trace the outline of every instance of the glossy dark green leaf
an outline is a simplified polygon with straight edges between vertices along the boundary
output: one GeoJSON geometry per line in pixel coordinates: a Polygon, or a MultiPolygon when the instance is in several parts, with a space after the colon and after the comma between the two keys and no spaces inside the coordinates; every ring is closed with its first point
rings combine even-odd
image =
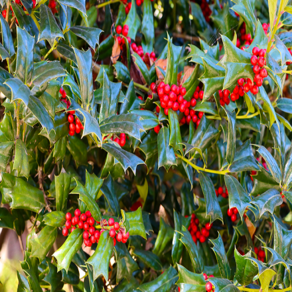
{"type": "Polygon", "coordinates": [[[181,236],[180,232],[182,231],[182,226],[189,227],[187,226],[188,221],[187,223],[188,220],[180,215],[174,210],[174,226],[175,230],[172,242],[172,260],[174,265],[178,263],[181,257],[183,249],[183,245],[181,241],[180,240],[181,236]]]}
{"type": "Polygon", "coordinates": [[[17,171],[17,175],[19,176],[23,176],[27,178],[29,177],[30,171],[29,161],[28,156],[27,149],[25,144],[22,140],[18,139],[17,140],[15,146],[15,155],[14,160],[13,169],[17,171]]]}
{"type": "Polygon", "coordinates": [[[44,215],[44,221],[46,225],[54,227],[60,227],[64,226],[64,225],[66,221],[65,217],[65,213],[64,213],[60,211],[55,211],[48,213],[44,215]]]}
{"type": "Polygon", "coordinates": [[[218,130],[213,126],[213,122],[212,122],[205,117],[205,114],[201,119],[201,121],[197,129],[193,134],[189,136],[188,144],[192,144],[193,148],[200,148],[203,153],[207,147],[211,144],[213,139],[217,136],[218,132],[218,130]]]}
{"type": "Polygon", "coordinates": [[[193,268],[196,273],[201,273],[204,269],[204,264],[202,256],[199,252],[198,247],[193,240],[191,234],[185,229],[187,228],[183,228],[181,232],[182,235],[180,240],[184,245],[189,255],[193,268]]]}
{"type": "Polygon", "coordinates": [[[2,45],[0,42],[0,55],[3,61],[4,60],[7,58],[9,58],[9,54],[6,50],[2,45]]]}
{"type": "Polygon", "coordinates": [[[287,113],[291,114],[292,112],[292,100],[288,98],[279,98],[278,100],[277,98],[277,103],[276,107],[280,110],[287,113]]]}
{"type": "Polygon", "coordinates": [[[159,121],[157,117],[153,112],[146,110],[140,111],[142,110],[131,110],[130,113],[134,114],[138,116],[139,116],[140,121],[144,129],[144,130],[148,130],[152,129],[156,126],[158,125],[159,121]]]}
{"type": "Polygon", "coordinates": [[[56,61],[50,62],[43,61],[35,64],[32,79],[32,81],[35,86],[39,86],[39,87],[46,83],[50,81],[66,75],[65,69],[61,66],[60,62],[56,61]]]}
{"type": "Polygon", "coordinates": [[[71,60],[76,64],[77,64],[77,62],[74,51],[72,48],[64,43],[58,43],[57,47],[57,51],[62,55],[71,60]]]}
{"type": "Polygon", "coordinates": [[[175,154],[173,149],[170,145],[170,135],[169,128],[165,127],[162,127],[159,132],[157,138],[158,158],[158,167],[164,167],[167,172],[172,165],[176,165],[176,159],[175,154]]]}
{"type": "Polygon", "coordinates": [[[159,256],[164,252],[165,248],[170,241],[172,240],[174,232],[172,228],[168,225],[166,224],[162,218],[160,218],[160,225],[159,230],[155,243],[153,250],[152,249],[153,253],[159,256]]]}
{"type": "Polygon", "coordinates": [[[55,241],[57,237],[57,228],[55,227],[49,226],[45,226],[38,234],[34,234],[35,237],[33,237],[30,243],[32,252],[31,251],[31,256],[39,258],[41,262],[45,257],[51,248],[55,241]]]}
{"type": "Polygon", "coordinates": [[[255,1],[243,0],[237,0],[235,1],[234,1],[236,5],[232,6],[232,8],[231,9],[240,15],[243,19],[246,24],[247,29],[248,33],[254,34],[253,33],[257,23],[256,18],[254,14],[254,5],[255,1]]]}
{"type": "Polygon", "coordinates": [[[82,13],[83,17],[87,17],[85,4],[85,0],[58,0],[59,3],[63,5],[71,7],[76,9],[82,13]]]}
{"type": "Polygon", "coordinates": [[[216,92],[217,92],[223,88],[225,72],[225,69],[217,65],[207,58],[202,58],[204,70],[204,73],[200,78],[204,85],[204,100],[208,99],[210,97],[216,92]]]}
{"type": "Polygon", "coordinates": [[[2,43],[2,44],[9,55],[9,57],[13,56],[15,53],[15,52],[12,35],[11,32],[9,25],[1,14],[0,17],[1,25],[2,43]]]}
{"type": "Polygon", "coordinates": [[[135,40],[137,32],[141,24],[141,22],[140,18],[137,13],[136,9],[136,5],[135,0],[132,0],[132,5],[130,10],[124,23],[124,25],[128,25],[129,28],[128,35],[131,39],[135,40]]]}
{"type": "Polygon", "coordinates": [[[153,15],[152,4],[150,0],[144,0],[143,5],[143,17],[142,22],[141,31],[144,37],[144,38],[142,42],[144,50],[145,51],[150,53],[153,49],[155,35],[154,30],[154,19],[153,15]]]}
{"type": "Polygon", "coordinates": [[[67,147],[74,159],[77,165],[86,165],[87,163],[87,147],[85,143],[78,137],[75,135],[73,136],[68,136],[68,138],[67,147]]]}
{"type": "Polygon", "coordinates": [[[34,64],[33,63],[33,54],[34,42],[34,38],[28,34],[29,33],[22,29],[18,27],[17,28],[17,45],[18,51],[17,49],[16,66],[16,76],[25,84],[26,84],[30,83],[33,71],[34,64]]]}
{"type": "Polygon", "coordinates": [[[107,118],[111,117],[112,115],[116,115],[117,111],[118,98],[120,93],[121,87],[121,83],[114,83],[110,81],[109,80],[107,75],[104,71],[103,83],[102,102],[100,111],[99,120],[100,123],[107,118]]]}
{"type": "Polygon", "coordinates": [[[215,288],[214,292],[228,291],[229,292],[239,292],[240,290],[230,281],[226,279],[216,278],[210,278],[208,279],[215,287],[215,288]]]}
{"type": "Polygon", "coordinates": [[[186,90],[186,95],[185,93],[184,97],[188,102],[192,98],[194,91],[195,93],[196,88],[198,85],[200,80],[198,78],[201,74],[202,69],[203,68],[198,65],[196,65],[191,75],[190,76],[182,85],[186,90]]]}
{"type": "Polygon", "coordinates": [[[167,66],[165,79],[165,83],[168,84],[177,84],[177,78],[178,68],[179,58],[181,53],[182,47],[176,46],[172,44],[172,38],[171,40],[168,36],[168,42],[167,61],[167,66]]]}
{"type": "Polygon", "coordinates": [[[54,42],[57,38],[63,38],[64,36],[57,23],[52,12],[49,7],[43,4],[40,7],[40,32],[38,41],[47,40],[50,44],[52,47],[54,42]]]}
{"type": "Polygon", "coordinates": [[[134,253],[135,256],[147,266],[156,271],[161,271],[163,268],[163,266],[158,256],[153,253],[152,252],[140,249],[135,249],[133,253],[134,253]]]}
{"type": "Polygon", "coordinates": [[[215,59],[208,54],[199,49],[198,47],[193,45],[189,45],[190,49],[190,54],[188,56],[191,60],[189,61],[194,62],[203,66],[203,59],[209,59],[212,63],[216,64],[217,63],[216,59],[215,59]]]}
{"type": "Polygon", "coordinates": [[[67,206],[68,196],[70,190],[71,176],[67,173],[61,173],[57,176],[55,176],[55,188],[56,206],[56,210],[65,212],[67,210],[67,206]]]}
{"type": "Polygon", "coordinates": [[[63,269],[68,272],[70,264],[74,256],[81,247],[82,245],[83,239],[82,235],[83,233],[81,229],[77,228],[69,235],[65,242],[53,255],[57,260],[57,265],[58,271],[62,270],[63,269]]]}
{"type": "MultiPolygon", "coordinates": [[[[116,78],[120,81],[125,82],[123,83],[129,84],[131,80],[130,72],[129,71],[127,67],[121,62],[119,61],[118,60],[114,66],[114,67],[116,71],[116,78]]],[[[108,72],[107,73],[108,75],[108,72]]]]}
{"type": "Polygon", "coordinates": [[[152,167],[155,163],[157,158],[158,151],[157,146],[157,135],[154,131],[150,131],[142,140],[142,142],[138,147],[145,155],[146,157],[145,162],[148,168],[152,167]]]}
{"type": "Polygon", "coordinates": [[[127,250],[127,255],[124,257],[118,260],[117,261],[117,278],[116,276],[117,282],[119,282],[124,279],[127,279],[129,282],[132,278],[133,273],[139,269],[139,266],[129,253],[127,250]]]}
{"type": "Polygon", "coordinates": [[[173,146],[173,148],[175,152],[179,151],[182,155],[183,153],[182,140],[180,128],[179,121],[177,113],[170,109],[169,112],[169,120],[170,134],[169,143],[172,148],[173,146]]]}
{"type": "Polygon", "coordinates": [[[70,29],[73,33],[87,42],[92,49],[95,49],[96,45],[100,44],[99,43],[99,37],[102,31],[101,29],[93,27],[89,27],[75,26],[76,27],[71,27],[70,29]]]}
{"type": "Polygon", "coordinates": [[[254,198],[251,204],[257,207],[259,211],[259,217],[261,217],[265,212],[269,212],[272,216],[274,213],[274,209],[278,206],[280,206],[283,202],[283,201],[279,192],[280,191],[278,191],[274,189],[270,189],[264,193],[254,198]]]}
{"type": "Polygon", "coordinates": [[[129,223],[130,229],[128,230],[130,235],[138,235],[146,239],[146,233],[145,229],[142,214],[142,210],[140,206],[136,211],[130,212],[124,212],[122,209],[122,215],[124,219],[125,220],[129,223]]]}
{"type": "Polygon", "coordinates": [[[198,32],[199,31],[204,31],[207,27],[207,23],[202,11],[199,4],[198,3],[190,2],[191,8],[191,13],[193,17],[194,24],[198,32]]]}
{"type": "Polygon", "coordinates": [[[179,278],[177,284],[179,284],[180,290],[182,292],[189,292],[194,291],[201,292],[205,292],[206,290],[205,285],[206,287],[206,282],[202,274],[196,274],[192,272],[191,272],[181,265],[178,264],[178,268],[179,278]]]}
{"type": "Polygon", "coordinates": [[[1,228],[5,228],[14,229],[13,220],[14,222],[15,218],[6,208],[2,208],[1,206],[0,211],[0,226],[1,228]]]}
{"type": "Polygon", "coordinates": [[[87,263],[91,265],[93,268],[93,279],[95,280],[99,277],[97,276],[103,275],[107,281],[109,277],[108,274],[110,258],[111,258],[113,250],[113,239],[109,236],[109,232],[108,231],[104,231],[101,235],[99,240],[98,245],[94,253],[87,261],[87,263]]]}
{"type": "Polygon", "coordinates": [[[230,6],[226,3],[223,7],[223,9],[219,10],[217,15],[211,15],[211,17],[214,23],[216,28],[220,31],[224,31],[224,35],[230,39],[232,39],[233,35],[233,30],[238,24],[238,20],[236,16],[230,13],[230,6]]]}
{"type": "Polygon", "coordinates": [[[234,145],[236,144],[236,121],[235,112],[231,113],[227,110],[225,110],[227,116],[228,124],[227,146],[226,151],[226,159],[229,164],[230,164],[233,162],[235,154],[235,149],[234,145]]]}
{"type": "Polygon", "coordinates": [[[274,158],[271,154],[264,146],[260,146],[257,151],[265,160],[268,167],[274,179],[276,180],[279,184],[282,179],[282,174],[280,169],[279,166],[274,158]]]}
{"type": "Polygon", "coordinates": [[[167,292],[171,291],[172,286],[175,284],[178,279],[177,272],[171,265],[164,273],[151,282],[145,283],[139,286],[139,290],[143,292],[152,292],[154,291],[167,292]]]}
{"type": "Polygon", "coordinates": [[[12,100],[22,100],[25,104],[27,107],[29,102],[30,91],[28,87],[24,84],[17,78],[9,78],[9,79],[5,81],[5,83],[11,90],[12,96],[12,100]]]}
{"type": "Polygon", "coordinates": [[[209,176],[201,172],[199,175],[199,180],[206,202],[206,213],[207,217],[209,215],[211,219],[211,223],[218,219],[222,221],[223,223],[223,217],[220,206],[219,205],[215,191],[212,181],[209,176]]]}
{"type": "Polygon", "coordinates": [[[4,142],[1,142],[0,145],[0,168],[1,170],[5,170],[8,163],[11,157],[13,146],[14,148],[14,142],[12,141],[8,141],[4,142]]]}
{"type": "Polygon", "coordinates": [[[144,79],[149,86],[150,83],[150,74],[147,67],[145,63],[142,59],[138,54],[134,52],[133,54],[134,60],[134,62],[139,69],[144,79]]]}
{"type": "Polygon", "coordinates": [[[86,111],[93,110],[94,99],[93,98],[93,87],[92,66],[92,55],[90,50],[84,51],[86,52],[74,48],[74,50],[77,62],[79,72],[80,80],[80,91],[82,103],[83,107],[86,111]]]}
{"type": "Polygon", "coordinates": [[[229,208],[233,208],[233,207],[237,208],[238,211],[242,219],[246,208],[249,206],[250,201],[250,197],[238,181],[237,179],[232,176],[228,175],[224,175],[225,184],[228,190],[229,200],[229,208]]]}
{"type": "Polygon", "coordinates": [[[222,278],[227,278],[228,280],[231,276],[231,271],[228,260],[226,255],[223,241],[221,237],[220,233],[218,233],[218,237],[219,238],[210,240],[213,245],[212,249],[214,252],[219,266],[219,270],[222,278]]]}
{"type": "Polygon", "coordinates": [[[125,133],[139,140],[141,139],[141,135],[144,130],[139,116],[134,114],[128,113],[130,114],[126,114],[114,115],[108,118],[103,120],[100,124],[100,128],[101,132],[105,135],[108,134],[121,133],[125,133]]]}
{"type": "Polygon", "coordinates": [[[6,197],[9,201],[5,203],[11,202],[11,209],[21,209],[30,210],[37,213],[42,209],[45,205],[44,197],[42,191],[35,187],[34,187],[23,180],[23,179],[15,177],[7,173],[4,173],[2,179],[0,186],[2,196],[6,197]]]}
{"type": "Polygon", "coordinates": [[[135,155],[121,148],[118,144],[114,143],[104,143],[102,147],[105,151],[109,152],[122,166],[125,172],[128,168],[131,168],[134,174],[136,173],[136,169],[139,164],[144,164],[144,162],[139,158],[135,155]]]}
{"type": "Polygon", "coordinates": [[[84,186],[78,181],[76,179],[76,187],[70,192],[73,194],[79,194],[79,200],[81,200],[86,206],[87,207],[86,210],[88,210],[91,212],[92,216],[95,220],[96,221],[101,221],[101,212],[98,205],[95,201],[95,200],[88,192],[84,190],[84,186]]]}

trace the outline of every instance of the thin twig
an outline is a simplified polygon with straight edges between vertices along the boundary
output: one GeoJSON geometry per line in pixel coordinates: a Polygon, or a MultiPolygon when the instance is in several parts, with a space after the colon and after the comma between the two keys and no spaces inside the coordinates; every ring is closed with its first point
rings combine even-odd
{"type": "Polygon", "coordinates": [[[38,168],[38,180],[39,188],[43,193],[44,198],[46,206],[46,208],[49,212],[53,212],[52,211],[49,206],[46,194],[45,193],[43,185],[42,169],[42,168],[40,165],[38,168]]]}
{"type": "Polygon", "coordinates": [[[18,234],[18,239],[20,247],[23,257],[23,259],[25,255],[24,252],[24,248],[21,236],[19,235],[18,234]]]}

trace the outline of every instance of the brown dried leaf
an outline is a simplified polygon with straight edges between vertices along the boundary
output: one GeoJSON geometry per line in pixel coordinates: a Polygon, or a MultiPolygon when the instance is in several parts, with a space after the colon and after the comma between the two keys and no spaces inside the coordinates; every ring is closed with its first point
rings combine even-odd
{"type": "Polygon", "coordinates": [[[188,66],[187,65],[184,69],[184,74],[183,78],[181,82],[181,84],[184,84],[187,79],[191,76],[194,70],[194,67],[188,66]]]}
{"type": "Polygon", "coordinates": [[[118,42],[118,40],[116,37],[115,40],[114,45],[112,49],[112,53],[111,60],[113,64],[117,64],[115,63],[117,62],[119,58],[121,53],[120,46],[118,42]]]}
{"type": "Polygon", "coordinates": [[[251,238],[253,238],[253,236],[256,230],[256,228],[252,223],[247,216],[244,218],[244,219],[250,234],[251,238]]]}
{"type": "Polygon", "coordinates": [[[160,81],[164,80],[164,76],[163,75],[158,67],[162,68],[165,72],[166,71],[167,65],[167,60],[165,59],[160,59],[156,61],[155,62],[155,67],[157,76],[159,81],[160,81]]]}

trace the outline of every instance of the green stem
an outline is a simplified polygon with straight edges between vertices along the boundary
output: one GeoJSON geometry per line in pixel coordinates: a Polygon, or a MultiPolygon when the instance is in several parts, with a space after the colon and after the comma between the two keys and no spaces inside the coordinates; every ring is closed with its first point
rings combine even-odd
{"type": "Polygon", "coordinates": [[[249,119],[255,116],[259,115],[259,112],[256,112],[256,113],[249,115],[248,114],[241,116],[236,116],[236,119],[249,119]]]}
{"type": "Polygon", "coordinates": [[[199,167],[191,162],[189,160],[182,156],[178,154],[176,156],[178,157],[191,166],[199,172],[201,171],[209,173],[225,175],[225,174],[229,173],[229,170],[220,171],[218,170],[214,170],[206,169],[199,167]]]}
{"type": "Polygon", "coordinates": [[[10,72],[10,67],[9,58],[6,58],[7,63],[7,67],[9,74],[10,72]]]}
{"type": "Polygon", "coordinates": [[[51,52],[54,51],[57,45],[57,41],[55,40],[53,45],[49,51],[47,53],[44,58],[45,60],[51,52]]]}
{"type": "Polygon", "coordinates": [[[39,31],[40,31],[40,25],[36,18],[34,14],[34,11],[33,13],[32,11],[31,16],[39,31]]]}
{"type": "Polygon", "coordinates": [[[16,122],[17,126],[16,133],[16,139],[18,139],[20,134],[20,120],[19,116],[20,110],[20,102],[17,102],[16,107],[16,122]]]}
{"type": "Polygon", "coordinates": [[[111,1],[105,2],[98,5],[96,5],[97,10],[98,9],[114,3],[120,2],[120,0],[113,0],[111,1]]]}
{"type": "Polygon", "coordinates": [[[34,12],[35,11],[43,4],[48,0],[41,0],[32,11],[34,12]]]}
{"type": "Polygon", "coordinates": [[[134,81],[134,86],[146,92],[150,91],[149,90],[146,86],[140,85],[142,84],[136,83],[134,81]]]}
{"type": "Polygon", "coordinates": [[[214,115],[216,116],[206,116],[206,118],[211,119],[217,120],[221,120],[221,117],[219,116],[214,115]]]}

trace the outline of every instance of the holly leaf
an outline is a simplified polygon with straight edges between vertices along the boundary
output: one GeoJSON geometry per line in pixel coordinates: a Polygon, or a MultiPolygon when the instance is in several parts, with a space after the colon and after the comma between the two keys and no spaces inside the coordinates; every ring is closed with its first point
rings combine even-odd
{"type": "Polygon", "coordinates": [[[175,152],[179,151],[182,155],[183,153],[182,140],[181,135],[179,122],[177,113],[170,109],[169,112],[169,119],[170,135],[169,142],[170,146],[172,146],[175,152]]]}
{"type": "Polygon", "coordinates": [[[206,282],[203,276],[203,274],[196,274],[192,272],[191,272],[181,265],[177,264],[179,277],[177,284],[179,285],[180,289],[181,292],[193,291],[200,292],[205,292],[206,290],[206,282]]]}
{"type": "Polygon", "coordinates": [[[144,238],[145,239],[147,238],[142,215],[142,210],[140,206],[136,211],[132,212],[125,212],[122,210],[122,218],[128,222],[130,227],[129,230],[127,230],[131,236],[138,235],[144,238]]]}
{"type": "Polygon", "coordinates": [[[236,268],[235,279],[242,285],[248,285],[253,282],[253,278],[257,275],[258,270],[254,265],[246,256],[251,257],[251,251],[250,251],[244,256],[243,256],[238,252],[236,248],[234,253],[236,264],[236,268]]]}
{"type": "Polygon", "coordinates": [[[78,228],[77,228],[69,235],[65,242],[52,256],[56,258],[57,260],[57,270],[59,271],[63,269],[68,273],[69,267],[74,256],[81,247],[82,246],[83,238],[82,234],[83,234],[82,230],[78,228]]]}
{"type": "Polygon", "coordinates": [[[129,30],[128,33],[128,37],[129,37],[134,40],[135,40],[137,32],[141,24],[141,21],[139,16],[137,13],[136,9],[136,5],[135,0],[132,0],[131,3],[132,5],[130,10],[124,23],[124,25],[128,25],[129,30]]]}
{"type": "Polygon", "coordinates": [[[151,1],[149,0],[144,0],[143,5],[143,17],[142,22],[141,31],[144,37],[142,41],[142,45],[145,52],[149,52],[150,53],[153,49],[155,36],[154,29],[154,19],[153,14],[151,1]]]}
{"type": "Polygon", "coordinates": [[[144,130],[143,126],[138,115],[130,113],[126,114],[114,115],[108,118],[103,120],[100,124],[100,128],[102,133],[105,135],[109,134],[122,133],[128,134],[128,135],[133,137],[138,140],[142,139],[141,138],[141,134],[144,130]]]}
{"type": "Polygon", "coordinates": [[[71,27],[70,30],[76,35],[86,41],[89,46],[94,50],[97,44],[98,45],[99,43],[99,37],[102,32],[102,30],[98,28],[92,27],[74,26],[76,27],[71,27]]]}
{"type": "Polygon", "coordinates": [[[71,154],[77,165],[86,165],[87,163],[87,147],[85,143],[78,137],[75,135],[73,136],[68,136],[67,147],[71,154]]]}
{"type": "Polygon", "coordinates": [[[159,132],[157,138],[158,158],[158,168],[162,167],[163,166],[167,172],[172,165],[176,165],[176,159],[175,154],[173,149],[170,145],[170,139],[169,128],[165,127],[162,127],[159,132]]]}
{"type": "Polygon", "coordinates": [[[218,202],[213,183],[209,176],[202,172],[200,173],[199,174],[199,180],[206,202],[206,216],[210,216],[211,222],[211,223],[218,219],[222,221],[223,223],[223,217],[220,206],[218,202]]]}
{"type": "Polygon", "coordinates": [[[225,291],[232,292],[239,292],[240,290],[230,281],[226,279],[216,278],[209,278],[208,281],[212,283],[214,286],[215,287],[214,292],[221,292],[225,291]]]}
{"type": "Polygon", "coordinates": [[[175,285],[176,281],[178,280],[177,271],[171,266],[166,270],[165,270],[163,274],[162,274],[154,280],[147,283],[145,283],[139,286],[139,290],[143,292],[154,292],[152,291],[166,292],[171,291],[172,286],[175,285]]]}
{"type": "Polygon", "coordinates": [[[51,47],[52,47],[54,43],[57,38],[64,38],[64,36],[58,25],[50,8],[46,5],[42,4],[40,7],[40,30],[38,42],[43,41],[41,40],[46,40],[50,43],[51,47]]]}
{"type": "Polygon", "coordinates": [[[33,62],[33,57],[34,41],[35,43],[34,37],[30,36],[27,31],[20,29],[22,28],[17,27],[17,45],[18,51],[17,49],[16,66],[16,76],[25,84],[29,84],[32,76],[34,63],[33,62]]]}
{"type": "Polygon", "coordinates": [[[118,100],[121,88],[121,83],[116,83],[109,81],[109,79],[105,71],[104,72],[103,79],[103,83],[102,100],[99,118],[100,123],[107,118],[111,117],[112,115],[116,115],[117,111],[117,108],[118,100]]]}
{"type": "Polygon", "coordinates": [[[214,251],[218,264],[220,273],[222,278],[227,278],[228,280],[231,276],[231,271],[227,257],[225,251],[224,244],[221,237],[220,233],[218,233],[218,237],[219,238],[210,240],[210,242],[214,245],[212,248],[213,252],[214,251]]]}
{"type": "Polygon", "coordinates": [[[102,274],[107,281],[109,278],[108,274],[110,258],[111,258],[113,250],[113,239],[109,236],[109,232],[107,231],[103,231],[105,232],[102,232],[96,249],[94,253],[87,261],[87,263],[91,265],[93,268],[93,279],[96,280],[102,274]]]}
{"type": "Polygon", "coordinates": [[[235,149],[234,145],[236,144],[236,117],[234,112],[232,113],[230,113],[226,108],[225,111],[227,116],[228,124],[227,147],[226,148],[226,159],[229,164],[230,164],[233,162],[235,154],[235,149]]]}
{"type": "Polygon", "coordinates": [[[4,172],[0,186],[1,191],[2,195],[2,202],[6,203],[11,202],[11,209],[20,209],[29,210],[38,213],[45,205],[44,197],[42,191],[26,182],[22,179],[14,176],[4,172]],[[4,196],[4,201],[3,199],[4,196]]]}
{"type": "Polygon", "coordinates": [[[8,228],[13,230],[14,229],[14,225],[13,223],[15,219],[15,218],[6,208],[2,208],[1,206],[0,211],[0,227],[3,228],[8,228]]]}
{"type": "Polygon", "coordinates": [[[2,44],[4,48],[9,55],[9,57],[12,57],[15,53],[15,52],[12,35],[11,32],[9,25],[1,14],[0,16],[1,28],[2,40],[2,44]]]}
{"type": "MultiPolygon", "coordinates": [[[[132,110],[138,109],[140,104],[141,104],[141,100],[137,98],[134,87],[134,83],[133,80],[131,80],[128,87],[126,95],[124,101],[121,105],[119,112],[121,114],[125,114],[132,110]]],[[[139,109],[139,113],[141,112],[139,109]]]]}
{"type": "Polygon", "coordinates": [[[135,249],[133,253],[135,256],[136,257],[148,267],[149,267],[155,271],[161,271],[163,268],[163,266],[158,256],[153,253],[152,252],[141,249],[135,249]]]}
{"type": "Polygon", "coordinates": [[[89,111],[93,111],[94,106],[93,91],[93,87],[92,66],[92,55],[90,50],[88,48],[88,50],[84,52],[74,48],[74,50],[77,62],[79,72],[80,86],[80,91],[83,108],[84,110],[89,111]]]}
{"type": "Polygon", "coordinates": [[[283,201],[280,194],[278,190],[274,189],[270,189],[264,193],[254,198],[251,204],[257,207],[259,211],[259,217],[261,217],[265,212],[269,212],[272,216],[274,213],[274,209],[278,206],[280,206],[283,202],[283,201]]]}
{"type": "Polygon", "coordinates": [[[15,146],[15,155],[14,160],[13,169],[17,171],[17,175],[19,176],[23,176],[27,178],[29,177],[30,171],[28,155],[27,151],[26,146],[22,140],[18,139],[17,140],[15,146]]]}
{"type": "Polygon", "coordinates": [[[64,226],[64,225],[66,221],[65,217],[65,213],[64,213],[60,211],[52,211],[54,212],[46,213],[44,216],[44,221],[46,225],[54,227],[60,227],[64,226]]]}
{"type": "Polygon", "coordinates": [[[250,198],[249,196],[241,185],[238,181],[237,179],[232,176],[228,175],[225,175],[224,178],[225,184],[228,190],[229,200],[229,208],[233,208],[233,207],[237,208],[237,209],[242,219],[246,208],[248,207],[250,202],[250,198]]]}
{"type": "Polygon", "coordinates": [[[59,176],[55,176],[55,190],[56,206],[56,210],[65,212],[67,210],[67,206],[68,196],[70,189],[71,177],[69,174],[65,173],[60,173],[59,176]]]}
{"type": "Polygon", "coordinates": [[[36,235],[34,232],[33,236],[36,236],[32,238],[30,242],[31,246],[31,257],[36,257],[41,261],[45,258],[47,254],[56,240],[57,238],[57,228],[55,227],[50,226],[46,226],[36,235]]]}

